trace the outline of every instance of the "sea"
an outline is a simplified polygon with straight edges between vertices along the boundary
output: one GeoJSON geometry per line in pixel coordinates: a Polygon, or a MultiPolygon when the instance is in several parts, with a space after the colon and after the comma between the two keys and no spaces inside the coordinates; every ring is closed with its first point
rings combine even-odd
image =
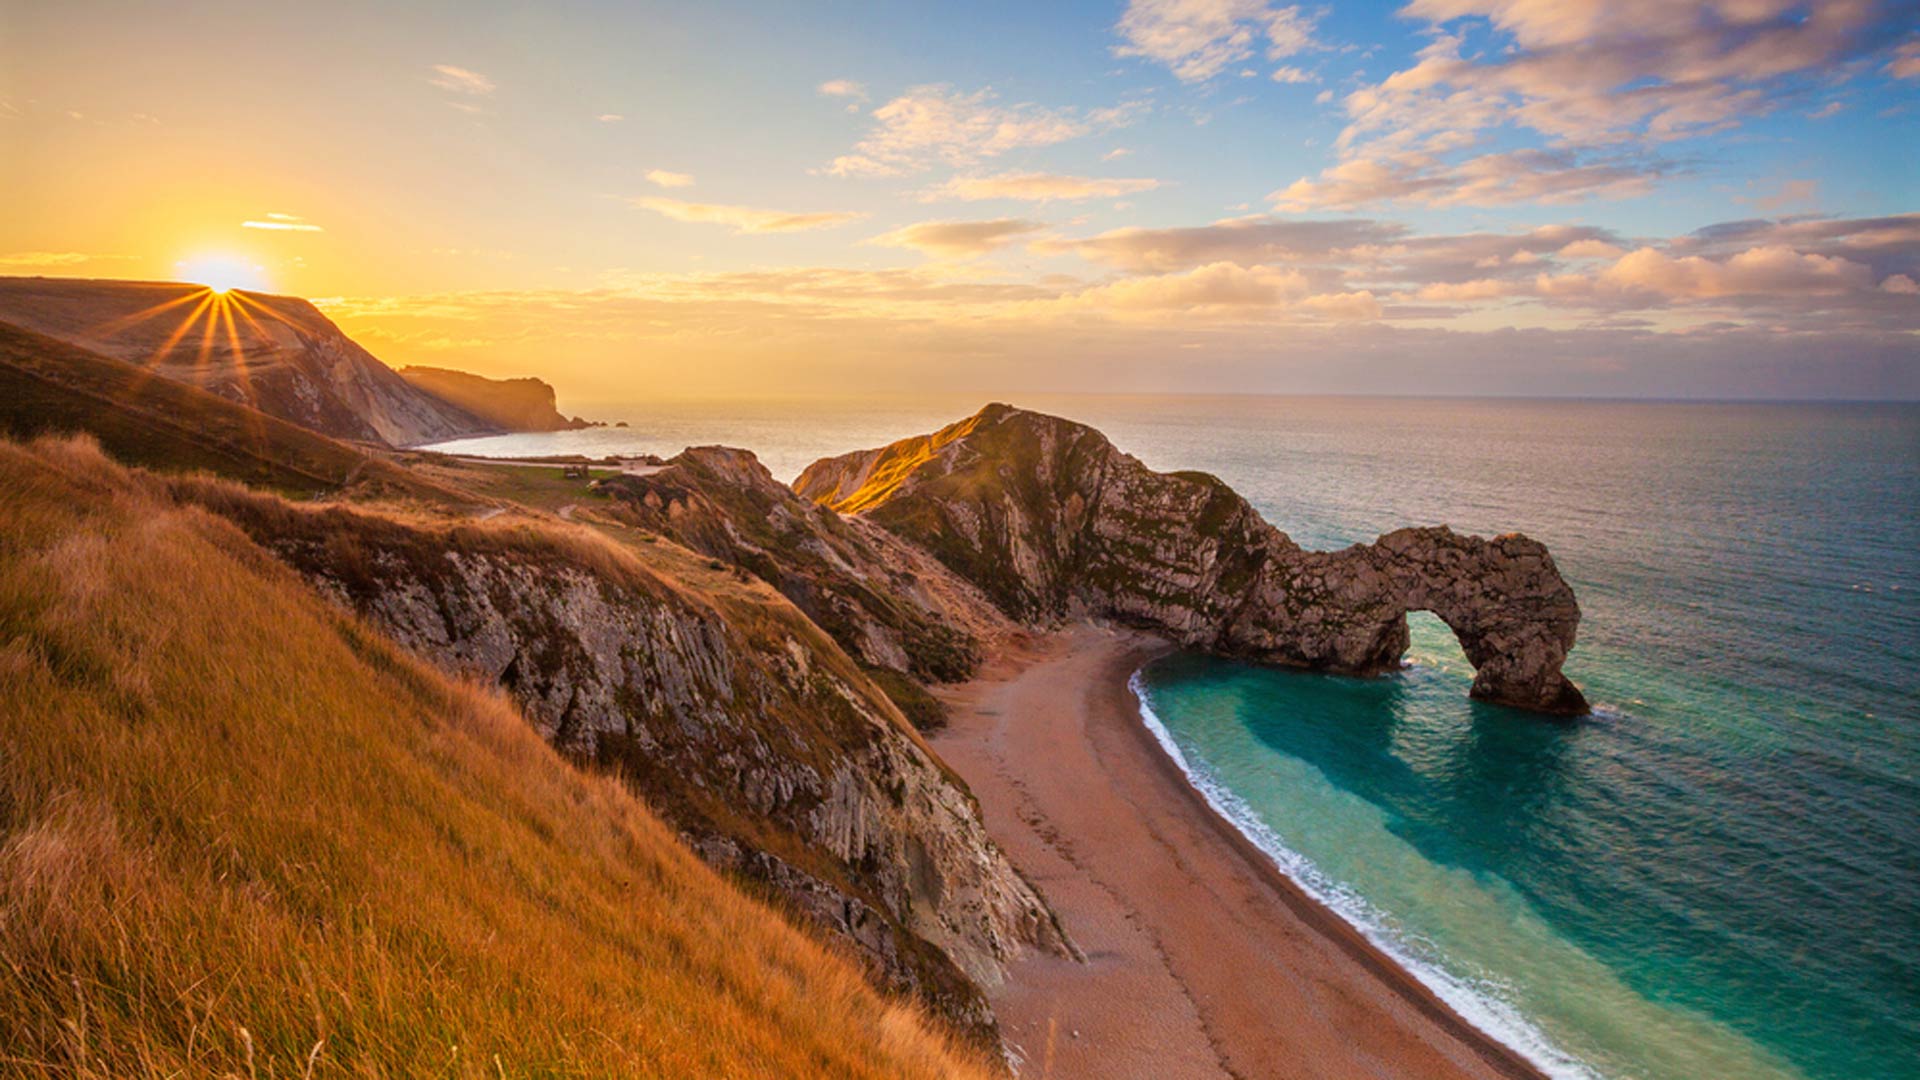
{"type": "MultiPolygon", "coordinates": [[[[1172,655],[1134,676],[1142,720],[1210,802],[1294,879],[1365,933],[1473,1022],[1559,1078],[1890,1080],[1920,1077],[1920,405],[1722,403],[1214,396],[1028,396],[1007,400],[1093,424],[1150,467],[1218,474],[1303,546],[1337,549],[1404,525],[1440,524],[1485,535],[1519,530],[1548,544],[1584,615],[1567,671],[1596,705],[1590,718],[1554,720],[1468,700],[1472,669],[1444,624],[1419,612],[1404,670],[1381,678],[1348,678],[1172,655]]],[[[477,454],[662,453],[707,442],[749,447],[783,481],[817,458],[932,430],[977,410],[985,398],[652,402],[598,408],[629,427],[461,441],[441,447],[477,454]]]]}

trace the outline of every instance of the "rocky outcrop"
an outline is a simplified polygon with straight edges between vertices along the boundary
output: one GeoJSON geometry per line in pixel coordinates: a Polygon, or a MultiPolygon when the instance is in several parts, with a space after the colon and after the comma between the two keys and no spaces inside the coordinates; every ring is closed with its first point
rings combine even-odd
{"type": "Polygon", "coordinates": [[[508,431],[535,432],[573,430],[594,426],[580,417],[569,419],[557,410],[555,388],[540,379],[529,377],[493,379],[456,370],[422,366],[406,366],[397,373],[410,384],[459,407],[489,423],[508,431]]]}
{"type": "Polygon", "coordinates": [[[983,645],[1008,633],[1014,626],[979,590],[920,549],[860,518],[848,518],[804,500],[776,480],[749,451],[714,446],[689,448],[652,473],[608,478],[598,488],[615,499],[616,513],[630,523],[665,534],[688,547],[744,569],[774,586],[866,667],[929,682],[955,681],[970,676],[981,661],[983,645]]]}
{"type": "Polygon", "coordinates": [[[1431,610],[1452,628],[1476,669],[1475,698],[1553,714],[1583,714],[1586,700],[1561,670],[1579,625],[1579,606],[1544,546],[1519,534],[1487,539],[1459,535],[1444,527],[1405,529],[1339,552],[1306,552],[1222,482],[1201,472],[1158,473],[1118,450],[1100,433],[1079,423],[993,404],[980,413],[931,435],[817,462],[795,481],[796,492],[815,503],[863,517],[926,549],[1018,619],[1038,622],[1086,612],[1158,631],[1182,645],[1230,657],[1356,674],[1394,669],[1408,645],[1407,611],[1431,610]]]}
{"type": "Polygon", "coordinates": [[[989,840],[969,794],[853,662],[794,607],[761,583],[662,540],[627,548],[583,529],[508,519],[468,524],[416,524],[346,508],[311,510],[207,481],[178,481],[175,490],[233,521],[319,588],[397,640],[450,671],[503,687],[554,745],[617,770],[712,863],[758,883],[792,909],[846,940],[867,960],[883,986],[914,994],[985,1045],[995,1044],[994,1021],[981,990],[999,983],[1005,963],[1028,947],[1072,952],[1046,903],[989,840]]]}
{"type": "Polygon", "coordinates": [[[252,293],[216,293],[198,285],[35,278],[0,278],[0,320],[145,368],[331,437],[402,446],[502,431],[502,427],[412,385],[357,344],[304,299],[252,293]]]}

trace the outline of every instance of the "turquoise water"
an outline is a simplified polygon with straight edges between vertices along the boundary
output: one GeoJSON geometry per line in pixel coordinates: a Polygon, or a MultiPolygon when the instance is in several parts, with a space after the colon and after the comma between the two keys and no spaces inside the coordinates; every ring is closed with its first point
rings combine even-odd
{"type": "MultiPolygon", "coordinates": [[[[1568,671],[1600,707],[1593,719],[1558,723],[1467,701],[1470,668],[1443,625],[1416,616],[1409,668],[1393,677],[1360,681],[1174,656],[1140,676],[1149,716],[1201,787],[1290,873],[1356,922],[1473,1019],[1562,1076],[1887,1078],[1920,1076],[1920,476],[1920,407],[1249,398],[1024,398],[1016,402],[1089,421],[1154,468],[1203,468],[1226,479],[1304,545],[1340,547],[1404,524],[1441,523],[1482,533],[1520,529],[1549,544],[1586,613],[1568,671]]],[[[619,411],[635,428],[514,439],[493,452],[552,452],[572,437],[602,448],[670,453],[690,441],[751,445],[783,479],[817,457],[929,429],[978,408],[979,400],[638,406],[619,411]]]]}

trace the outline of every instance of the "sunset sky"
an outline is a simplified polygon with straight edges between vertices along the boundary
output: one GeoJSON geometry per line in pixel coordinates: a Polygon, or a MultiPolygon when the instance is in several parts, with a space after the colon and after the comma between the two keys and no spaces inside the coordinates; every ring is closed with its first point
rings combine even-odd
{"type": "Polygon", "coordinates": [[[0,273],[153,279],[239,274],[242,285],[309,297],[384,360],[547,377],[571,408],[658,395],[929,390],[1232,391],[1920,398],[1920,5],[1849,0],[1456,0],[1287,6],[1247,0],[970,4],[121,4],[0,0],[0,273]]]}

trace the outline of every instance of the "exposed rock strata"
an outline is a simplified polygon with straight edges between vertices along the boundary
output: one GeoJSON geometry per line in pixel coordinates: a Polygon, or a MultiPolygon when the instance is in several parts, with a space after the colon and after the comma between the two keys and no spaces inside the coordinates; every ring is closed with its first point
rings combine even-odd
{"type": "MultiPolygon", "coordinates": [[[[600,485],[630,522],[662,533],[693,549],[743,568],[774,586],[866,667],[931,682],[955,681],[970,676],[981,661],[983,645],[1011,632],[1013,625],[979,590],[917,547],[860,518],[847,518],[802,499],[772,476],[750,451],[721,447],[695,447],[673,457],[659,472],[610,478],[600,485]]],[[[888,692],[900,694],[898,681],[889,680],[888,692]]]]}
{"type": "Polygon", "coordinates": [[[996,404],[935,434],[816,462],[794,483],[797,492],[816,503],[863,517],[925,548],[1018,619],[1045,621],[1080,611],[1159,631],[1184,646],[1231,657],[1357,674],[1376,673],[1396,667],[1408,644],[1407,611],[1431,610],[1452,628],[1476,669],[1474,697],[1546,713],[1583,714],[1586,700],[1560,670],[1577,632],[1579,606],[1544,546],[1517,533],[1486,540],[1439,527],[1404,529],[1338,552],[1306,552],[1221,481],[1202,472],[1157,473],[1120,451],[1092,427],[996,404]]]}
{"type": "Polygon", "coordinates": [[[619,546],[591,534],[509,525],[415,526],[342,508],[312,512],[222,487],[183,482],[182,490],[238,524],[319,587],[407,646],[449,670],[505,687],[548,739],[567,751],[617,767],[712,863],[759,882],[796,910],[851,942],[892,989],[914,993],[961,1028],[992,1045],[994,1020],[979,988],[998,984],[1006,962],[1027,947],[1072,952],[1046,904],[988,839],[970,796],[847,656],[779,595],[663,541],[657,555],[673,564],[664,576],[619,546]]]}

